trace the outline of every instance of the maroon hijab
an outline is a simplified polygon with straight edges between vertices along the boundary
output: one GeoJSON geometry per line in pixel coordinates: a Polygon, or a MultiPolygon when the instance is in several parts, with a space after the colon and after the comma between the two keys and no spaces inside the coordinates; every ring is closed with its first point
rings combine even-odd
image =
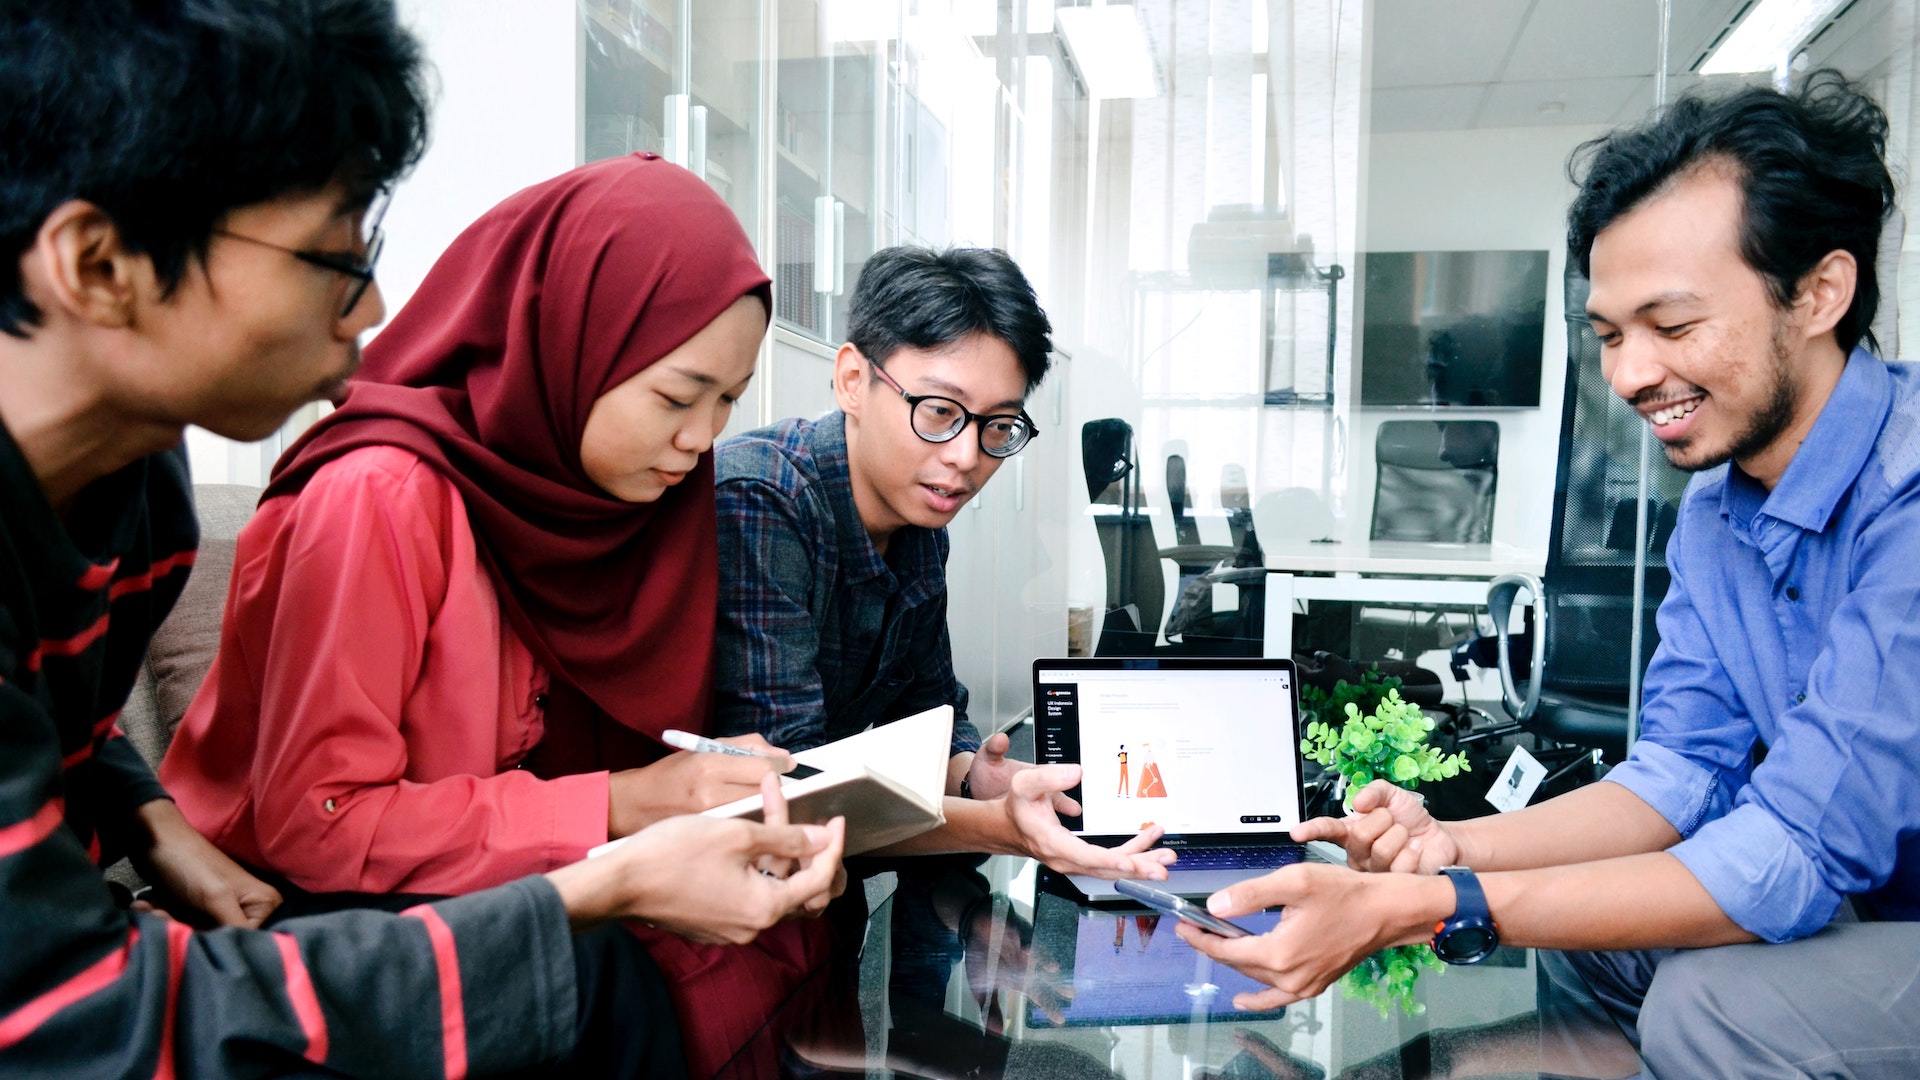
{"type": "Polygon", "coordinates": [[[733,213],[703,181],[651,154],[597,162],[517,193],[483,216],[454,241],[404,308],[371,344],[342,406],[315,425],[280,459],[264,499],[296,494],[321,465],[361,447],[390,444],[413,452],[452,481],[463,497],[480,553],[511,624],[564,691],[572,688],[627,731],[567,730],[600,725],[589,707],[548,709],[548,739],[572,746],[562,770],[629,767],[651,757],[652,739],[670,726],[703,731],[709,715],[717,588],[717,544],[712,453],[655,503],[630,505],[605,494],[582,470],[579,446],[596,399],[682,344],[745,294],[769,300],[769,282],[733,213]]]}

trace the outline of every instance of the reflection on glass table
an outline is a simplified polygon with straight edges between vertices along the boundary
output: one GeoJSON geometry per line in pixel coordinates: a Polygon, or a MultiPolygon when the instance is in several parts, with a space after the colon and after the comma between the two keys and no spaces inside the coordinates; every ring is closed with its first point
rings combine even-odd
{"type": "MultiPolygon", "coordinates": [[[[857,859],[853,884],[828,917],[836,924],[835,958],[735,1061],[725,1075],[1098,1078],[1173,1076],[1266,1080],[1317,1077],[1370,1078],[1500,1076],[1627,1077],[1639,1071],[1638,1060],[1621,1032],[1594,1010],[1585,987],[1551,955],[1504,948],[1482,966],[1422,971],[1405,996],[1412,1009],[1380,1009],[1381,995],[1334,989],[1269,1013],[1237,1013],[1231,999],[1253,982],[1193,951],[1173,933],[1173,920],[1138,908],[1092,907],[1033,885],[1032,865],[1024,860],[943,858],[886,861],[888,870],[864,889],[857,859]]],[[[1268,913],[1255,926],[1264,932],[1278,925],[1280,913],[1268,913]]]]}

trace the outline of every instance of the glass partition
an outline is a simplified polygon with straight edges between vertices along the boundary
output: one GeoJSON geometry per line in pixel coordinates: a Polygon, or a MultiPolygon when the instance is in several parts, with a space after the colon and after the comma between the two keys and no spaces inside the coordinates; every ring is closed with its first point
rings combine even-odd
{"type": "Polygon", "coordinates": [[[655,152],[703,177],[733,208],[750,237],[759,238],[761,167],[762,0],[580,0],[583,30],[582,137],[584,160],[591,161],[638,151],[655,152]]]}
{"type": "MultiPolygon", "coordinates": [[[[1053,319],[1062,363],[1037,402],[1043,435],[954,525],[953,615],[968,680],[1015,709],[1025,696],[1024,658],[1067,650],[1096,651],[1115,610],[1127,609],[1137,645],[1342,654],[1422,663],[1458,695],[1440,650],[1471,631],[1486,578],[1508,569],[1605,579],[1605,596],[1567,609],[1609,646],[1581,651],[1594,681],[1636,692],[1664,582],[1661,551],[1687,477],[1673,469],[1599,374],[1579,278],[1564,257],[1569,153],[1699,84],[1777,79],[1779,71],[1704,75],[1751,6],[1738,0],[1282,2],[1278,0],[702,0],[582,0],[586,156],[652,148],[701,171],[738,211],[775,277],[776,327],[751,422],[830,408],[826,371],[845,332],[846,296],[872,251],[897,242],[1001,245],[1022,261],[1053,319]],[[1114,563],[1120,519],[1149,540],[1150,567],[1114,563]],[[1089,477],[1125,461],[1120,483],[1089,477]]],[[[1916,120],[1916,0],[1829,2],[1793,45],[1774,50],[1794,72],[1829,64],[1864,82],[1889,109],[1895,170],[1911,174],[1916,120]]],[[[1895,223],[1887,236],[1878,340],[1891,356],[1919,330],[1920,244],[1895,223]]],[[[1477,705],[1500,697],[1488,674],[1465,688],[1477,705]]]]}

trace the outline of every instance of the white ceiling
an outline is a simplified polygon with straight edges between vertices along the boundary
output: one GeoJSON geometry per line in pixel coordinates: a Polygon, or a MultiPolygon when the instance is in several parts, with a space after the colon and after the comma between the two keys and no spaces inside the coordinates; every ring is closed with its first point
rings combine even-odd
{"type": "MultiPolygon", "coordinates": [[[[1639,120],[1651,106],[1657,58],[1657,0],[1375,0],[1371,33],[1371,129],[1376,132],[1453,130],[1543,125],[1616,124],[1639,120]]],[[[1671,0],[1668,94],[1677,94],[1700,81],[1687,72],[1744,4],[1743,0],[1671,0]]],[[[1888,44],[1872,31],[1894,0],[1857,0],[1809,51],[1814,64],[1833,64],[1857,76],[1885,61],[1888,44]]]]}

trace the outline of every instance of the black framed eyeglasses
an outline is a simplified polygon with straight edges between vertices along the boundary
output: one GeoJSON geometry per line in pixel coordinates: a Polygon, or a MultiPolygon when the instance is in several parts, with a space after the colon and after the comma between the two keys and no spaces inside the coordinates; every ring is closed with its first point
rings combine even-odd
{"type": "Polygon", "coordinates": [[[338,318],[345,319],[351,314],[375,280],[375,266],[384,247],[383,219],[389,200],[385,191],[377,194],[362,216],[361,232],[362,250],[360,254],[350,254],[294,249],[267,241],[222,229],[214,229],[215,234],[283,252],[303,262],[350,278],[352,282],[338,318]]]}
{"type": "Polygon", "coordinates": [[[872,368],[910,405],[910,424],[916,435],[926,442],[944,443],[956,438],[971,423],[977,422],[980,449],[989,456],[1003,459],[1018,453],[1038,434],[1037,427],[1023,409],[1018,415],[1003,414],[983,415],[970,412],[959,402],[943,396],[910,394],[876,363],[872,368]]]}

